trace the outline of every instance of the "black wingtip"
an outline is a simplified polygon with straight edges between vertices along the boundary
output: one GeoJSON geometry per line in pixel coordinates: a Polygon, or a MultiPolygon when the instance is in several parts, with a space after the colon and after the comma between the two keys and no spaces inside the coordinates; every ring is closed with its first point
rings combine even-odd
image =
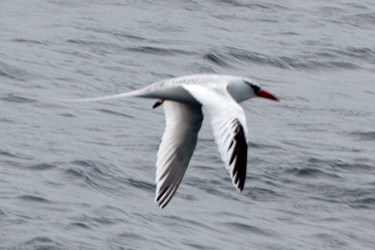
{"type": "Polygon", "coordinates": [[[169,184],[168,186],[165,186],[162,190],[158,192],[158,195],[155,200],[156,202],[160,202],[159,201],[163,196],[169,188],[169,184]]]}
{"type": "Polygon", "coordinates": [[[174,192],[177,187],[175,186],[167,185],[169,186],[166,186],[160,191],[155,199],[155,201],[160,209],[162,209],[167,206],[167,205],[170,201],[173,196],[174,196],[174,192]]]}
{"type": "Polygon", "coordinates": [[[232,173],[233,181],[238,190],[242,191],[244,187],[246,178],[247,160],[247,151],[248,147],[247,142],[245,136],[244,130],[240,122],[236,119],[234,121],[235,127],[234,134],[233,143],[231,143],[229,149],[234,146],[233,152],[230,159],[229,164],[230,166],[234,161],[234,165],[232,173]]]}

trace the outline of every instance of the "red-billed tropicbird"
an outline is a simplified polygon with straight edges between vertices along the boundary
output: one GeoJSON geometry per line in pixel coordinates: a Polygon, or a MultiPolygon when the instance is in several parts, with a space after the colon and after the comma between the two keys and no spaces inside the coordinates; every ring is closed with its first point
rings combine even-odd
{"type": "Polygon", "coordinates": [[[156,194],[155,201],[160,208],[165,207],[174,195],[182,179],[197,143],[197,136],[202,124],[203,114],[209,114],[215,139],[223,161],[232,178],[234,186],[241,192],[243,188],[246,176],[247,154],[247,131],[246,120],[243,108],[238,103],[254,97],[260,97],[272,100],[279,101],[276,97],[259,87],[253,80],[241,77],[210,74],[203,75],[192,75],[159,81],[139,90],[115,95],[82,99],[56,99],[63,101],[97,101],[130,96],[160,99],[154,104],[153,108],[163,104],[166,118],[166,126],[157,155],[156,168],[156,194]]]}

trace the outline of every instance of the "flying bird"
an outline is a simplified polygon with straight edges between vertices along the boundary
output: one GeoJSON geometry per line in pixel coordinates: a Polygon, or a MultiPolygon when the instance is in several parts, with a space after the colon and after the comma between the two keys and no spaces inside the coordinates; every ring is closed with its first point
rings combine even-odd
{"type": "Polygon", "coordinates": [[[163,80],[152,84],[144,88],[130,92],[102,97],[79,99],[56,99],[62,101],[96,101],[124,97],[138,97],[158,99],[153,108],[163,105],[165,114],[166,126],[157,155],[156,168],[156,192],[155,201],[160,208],[164,208],[174,195],[183,177],[196,146],[198,134],[205,114],[210,117],[215,140],[225,166],[228,171],[237,190],[242,191],[245,183],[247,160],[247,130],[246,119],[243,108],[238,103],[254,97],[260,97],[272,100],[279,101],[276,97],[260,87],[251,79],[242,77],[210,74],[193,75],[163,80]]]}

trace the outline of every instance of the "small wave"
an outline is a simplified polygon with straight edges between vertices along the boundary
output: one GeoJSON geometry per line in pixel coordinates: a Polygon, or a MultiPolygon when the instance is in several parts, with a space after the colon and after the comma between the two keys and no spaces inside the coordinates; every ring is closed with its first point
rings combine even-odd
{"type": "Polygon", "coordinates": [[[242,223],[238,222],[227,222],[229,223],[224,223],[224,225],[239,231],[246,232],[263,236],[273,236],[273,233],[266,231],[260,228],[255,226],[242,223]]]}
{"type": "Polygon", "coordinates": [[[346,169],[354,171],[364,171],[366,172],[373,169],[373,167],[367,164],[355,163],[351,163],[343,162],[339,160],[337,161],[331,161],[327,163],[332,167],[337,168],[346,169]]]}
{"type": "Polygon", "coordinates": [[[30,75],[29,73],[24,70],[21,69],[10,65],[0,61],[0,77],[3,77],[8,78],[14,80],[25,81],[30,75]]]}
{"type": "Polygon", "coordinates": [[[126,233],[122,233],[118,234],[119,237],[124,238],[135,239],[142,240],[146,240],[146,238],[137,233],[131,232],[124,232],[126,233]]]}
{"type": "Polygon", "coordinates": [[[128,51],[133,52],[150,54],[159,55],[177,55],[175,54],[182,55],[190,54],[187,52],[182,50],[174,49],[168,49],[152,46],[140,46],[138,47],[132,47],[125,49],[128,51]]]}
{"type": "Polygon", "coordinates": [[[37,40],[25,39],[12,39],[9,41],[14,42],[27,44],[36,45],[48,45],[44,42],[38,41],[37,40]]]}
{"type": "Polygon", "coordinates": [[[356,137],[354,138],[356,138],[367,141],[367,140],[374,141],[375,139],[375,131],[369,131],[367,132],[354,132],[349,135],[356,137]]]}
{"type": "MultiPolygon", "coordinates": [[[[21,159],[29,161],[34,159],[34,157],[32,156],[24,155],[18,152],[17,153],[7,152],[9,151],[4,151],[0,150],[0,157],[1,155],[4,159],[5,157],[21,159]]],[[[19,167],[23,167],[23,165],[18,163],[15,161],[6,161],[12,165],[19,167]]],[[[3,158],[2,160],[4,160],[3,158]]]]}
{"type": "Polygon", "coordinates": [[[132,40],[136,42],[145,41],[148,39],[132,34],[124,33],[123,31],[111,30],[106,27],[106,29],[92,28],[85,28],[85,32],[87,30],[92,31],[97,33],[108,34],[113,36],[117,38],[124,38],[128,40],[132,40]]]}
{"type": "Polygon", "coordinates": [[[375,194],[375,189],[370,189],[362,188],[352,189],[346,188],[339,191],[338,192],[337,197],[338,197],[350,206],[354,208],[367,209],[374,209],[375,207],[375,199],[374,192],[375,194]]]}
{"type": "Polygon", "coordinates": [[[34,202],[49,203],[50,201],[42,197],[33,195],[22,195],[17,198],[24,200],[25,201],[34,202]]]}
{"type": "Polygon", "coordinates": [[[44,236],[38,236],[40,237],[35,237],[29,240],[24,243],[27,247],[28,248],[32,246],[33,249],[52,249],[56,250],[65,249],[64,245],[48,237],[44,236]]]}
{"type": "MultiPolygon", "coordinates": [[[[0,122],[3,123],[14,123],[16,122],[12,120],[4,117],[0,117],[0,122]]],[[[1,155],[1,151],[0,153],[1,155]]]]}
{"type": "MultiPolygon", "coordinates": [[[[78,47],[90,50],[92,52],[95,54],[101,55],[108,54],[112,54],[117,53],[124,50],[124,46],[113,43],[99,41],[93,40],[87,40],[73,39],[69,39],[65,41],[67,43],[78,46],[78,47]]],[[[69,54],[73,53],[75,56],[77,52],[73,52],[69,50],[64,50],[59,52],[69,54]]],[[[85,53],[80,53],[80,56],[86,57],[89,56],[85,53]]]]}
{"type": "Polygon", "coordinates": [[[31,240],[24,242],[27,244],[33,244],[37,242],[40,243],[51,243],[54,241],[47,237],[34,237],[36,238],[32,238],[31,240]]]}
{"type": "Polygon", "coordinates": [[[4,97],[2,97],[0,98],[1,100],[9,102],[22,103],[36,103],[37,101],[33,99],[28,98],[20,96],[19,96],[16,94],[13,93],[8,95],[4,97]]]}
{"type": "Polygon", "coordinates": [[[332,108],[329,110],[333,113],[339,114],[344,116],[355,117],[360,117],[371,116],[373,115],[372,112],[368,112],[360,110],[353,110],[345,108],[332,108]]]}
{"type": "Polygon", "coordinates": [[[335,160],[331,160],[321,159],[312,157],[307,160],[307,163],[311,165],[311,167],[319,167],[328,166],[334,169],[352,170],[355,171],[367,171],[372,169],[373,168],[369,165],[361,163],[355,163],[343,162],[343,161],[339,159],[335,160]]]}
{"type": "Polygon", "coordinates": [[[151,183],[139,180],[136,180],[132,178],[128,178],[127,180],[130,185],[136,188],[152,192],[152,194],[155,190],[155,185],[151,183]]]}
{"type": "Polygon", "coordinates": [[[268,201],[276,199],[278,197],[282,196],[282,195],[272,190],[264,188],[250,187],[248,190],[247,195],[249,195],[253,200],[260,201],[268,201]]]}
{"type": "Polygon", "coordinates": [[[119,171],[113,166],[99,161],[83,160],[77,160],[66,164],[69,166],[64,168],[63,164],[61,164],[62,173],[68,178],[69,182],[72,182],[76,185],[83,187],[87,187],[101,193],[109,194],[122,195],[127,192],[127,189],[124,189],[124,184],[127,181],[120,176],[119,175],[119,171]]]}
{"type": "Polygon", "coordinates": [[[342,178],[337,175],[328,173],[319,169],[315,168],[307,167],[303,167],[305,168],[295,168],[285,171],[299,177],[315,177],[324,176],[332,178],[342,178]]]}
{"type": "Polygon", "coordinates": [[[36,164],[29,167],[29,169],[34,170],[40,170],[38,171],[45,170],[49,170],[57,167],[55,166],[57,165],[45,163],[40,163],[42,164],[36,164]]]}
{"type": "Polygon", "coordinates": [[[228,61],[227,60],[226,58],[221,58],[221,56],[215,55],[217,54],[211,52],[211,53],[206,54],[204,57],[206,59],[216,64],[224,67],[228,67],[230,65],[224,61],[228,61]]]}
{"type": "Polygon", "coordinates": [[[75,228],[90,229],[90,228],[86,223],[78,222],[72,222],[74,223],[70,223],[70,226],[75,228]]]}
{"type": "Polygon", "coordinates": [[[370,63],[375,63],[375,51],[369,48],[362,48],[348,47],[348,48],[340,50],[334,50],[336,53],[342,55],[358,59],[366,61],[370,63]]]}
{"type": "Polygon", "coordinates": [[[363,197],[365,198],[355,199],[355,200],[350,202],[350,205],[353,207],[357,208],[370,209],[374,209],[375,207],[375,197],[363,197]]]}
{"type": "Polygon", "coordinates": [[[371,29],[371,26],[375,26],[375,12],[371,12],[367,13],[364,13],[348,16],[345,17],[345,21],[350,24],[356,27],[363,29],[371,29]]]}
{"type": "Polygon", "coordinates": [[[14,158],[17,158],[17,155],[15,155],[9,152],[0,150],[0,155],[3,156],[14,158]]]}
{"type": "MultiPolygon", "coordinates": [[[[224,175],[222,180],[218,179],[204,178],[204,179],[200,177],[198,178],[190,177],[186,179],[185,178],[184,184],[189,186],[193,188],[197,188],[211,195],[214,195],[219,197],[232,198],[229,193],[223,192],[221,190],[225,190],[224,186],[232,182],[231,178],[229,176],[225,175],[224,175]]],[[[194,200],[197,198],[193,197],[185,197],[190,200],[194,200]]],[[[210,174],[207,168],[206,170],[205,168],[205,174],[208,175],[210,174]]],[[[212,170],[214,170],[214,168],[209,168],[212,170]]]]}
{"type": "Polygon", "coordinates": [[[248,143],[249,148],[256,149],[278,149],[282,150],[283,148],[279,146],[271,144],[257,143],[251,141],[249,142],[248,143]]]}
{"type": "Polygon", "coordinates": [[[98,167],[97,163],[89,160],[75,160],[77,161],[73,161],[72,164],[81,166],[87,168],[89,168],[95,171],[95,172],[102,173],[103,173],[99,166],[98,167]]]}
{"type": "Polygon", "coordinates": [[[72,117],[77,117],[73,114],[69,113],[60,113],[62,114],[58,114],[63,117],[67,117],[71,118],[72,117]]]}
{"type": "Polygon", "coordinates": [[[286,57],[281,57],[279,58],[270,56],[256,52],[242,50],[235,48],[229,48],[228,52],[227,53],[229,56],[233,58],[241,61],[250,63],[267,65],[285,69],[293,68],[297,68],[298,65],[290,58],[286,57]]]}
{"type": "Polygon", "coordinates": [[[166,216],[162,216],[162,222],[160,223],[164,223],[168,224],[172,222],[173,223],[175,223],[177,221],[180,223],[184,224],[186,227],[190,227],[194,228],[198,227],[202,228],[206,230],[212,230],[216,231],[216,229],[211,226],[204,223],[202,223],[202,221],[198,219],[196,220],[185,218],[178,216],[172,215],[168,215],[166,216]]]}
{"type": "Polygon", "coordinates": [[[355,188],[347,187],[344,185],[322,185],[322,182],[317,184],[309,184],[309,189],[311,190],[311,194],[310,198],[316,200],[337,204],[344,204],[354,208],[365,209],[375,209],[375,195],[374,197],[375,189],[372,187],[368,187],[355,188]]]}
{"type": "Polygon", "coordinates": [[[118,112],[112,111],[114,110],[102,109],[97,109],[97,111],[108,114],[119,116],[129,118],[136,118],[134,117],[133,116],[118,112]]]}
{"type": "Polygon", "coordinates": [[[230,47],[222,49],[221,51],[211,51],[204,55],[204,58],[215,64],[225,67],[229,67],[232,63],[234,64],[239,62],[262,65],[266,65],[283,69],[314,70],[346,69],[356,69],[362,67],[366,68],[369,63],[373,64],[375,61],[375,53],[371,49],[365,48],[351,48],[327,49],[317,50],[314,52],[302,52],[293,56],[279,56],[269,55],[253,51],[249,51],[242,49],[230,47]]]}
{"type": "Polygon", "coordinates": [[[65,170],[65,173],[74,177],[78,177],[80,178],[84,177],[84,175],[83,171],[82,171],[78,169],[73,168],[69,168],[65,170]]]}
{"type": "Polygon", "coordinates": [[[10,66],[2,62],[0,62],[0,75],[1,77],[5,77],[14,80],[22,80],[24,79],[20,76],[22,75],[20,70],[14,67],[10,67],[10,66]]]}
{"type": "Polygon", "coordinates": [[[270,11],[283,10],[287,9],[286,7],[278,4],[272,3],[267,3],[255,2],[249,1],[251,2],[246,1],[232,0],[217,0],[214,2],[216,2],[223,5],[229,5],[237,7],[243,7],[256,10],[257,9],[267,10],[270,11]]]}
{"type": "Polygon", "coordinates": [[[208,250],[212,250],[213,248],[209,246],[205,246],[201,244],[192,243],[191,241],[185,241],[185,242],[183,241],[182,243],[187,246],[190,248],[188,249],[195,249],[208,250]]]}
{"type": "Polygon", "coordinates": [[[334,235],[334,234],[323,233],[319,233],[314,235],[319,241],[320,242],[324,242],[322,246],[325,246],[322,248],[329,249],[350,249],[348,242],[346,241],[341,237],[340,238],[334,235]]]}

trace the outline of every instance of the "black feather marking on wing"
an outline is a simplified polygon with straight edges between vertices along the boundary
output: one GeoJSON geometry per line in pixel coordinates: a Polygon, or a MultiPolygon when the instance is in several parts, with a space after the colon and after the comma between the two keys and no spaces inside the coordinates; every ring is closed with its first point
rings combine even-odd
{"type": "MultiPolygon", "coordinates": [[[[234,143],[234,140],[232,140],[229,146],[227,151],[229,151],[232,147],[234,143]]],[[[231,161],[232,161],[232,160],[231,159],[231,161]]]]}
{"type": "Polygon", "coordinates": [[[232,173],[234,183],[241,192],[244,186],[246,177],[247,159],[247,152],[248,146],[246,140],[244,131],[242,126],[237,119],[232,122],[235,124],[234,137],[232,142],[228,150],[234,146],[233,152],[230,159],[229,164],[230,165],[235,161],[232,173]]]}
{"type": "Polygon", "coordinates": [[[160,191],[158,196],[156,200],[158,203],[159,201],[163,196],[169,188],[169,185],[165,187],[164,186],[163,190],[160,191]]]}

